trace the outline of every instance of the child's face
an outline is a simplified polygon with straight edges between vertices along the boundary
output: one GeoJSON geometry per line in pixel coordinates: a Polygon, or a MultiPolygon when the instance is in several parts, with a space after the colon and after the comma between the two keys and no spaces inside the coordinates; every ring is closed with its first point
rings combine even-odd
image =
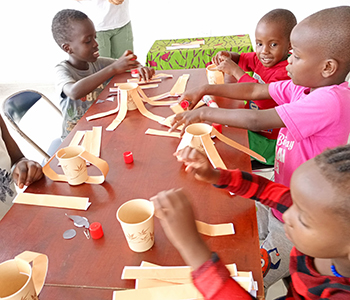
{"type": "Polygon", "coordinates": [[[318,258],[334,258],[347,256],[345,249],[348,249],[348,241],[341,232],[345,228],[340,223],[339,218],[330,208],[336,196],[335,191],[331,184],[320,173],[320,171],[313,159],[300,166],[294,173],[291,180],[291,193],[293,201],[293,205],[284,213],[283,218],[285,222],[284,227],[287,236],[293,243],[298,250],[307,255],[318,258]]]}
{"type": "Polygon", "coordinates": [[[285,60],[287,59],[290,46],[289,41],[289,37],[284,36],[278,25],[272,22],[268,23],[264,22],[259,22],[256,28],[255,34],[256,44],[256,53],[263,66],[268,67],[272,67],[281,61],[285,60]]]}
{"type": "Polygon", "coordinates": [[[73,31],[72,29],[69,45],[70,55],[75,61],[80,62],[95,62],[99,56],[98,48],[98,44],[95,39],[96,35],[95,29],[93,24],[90,19],[86,19],[86,20],[75,22],[73,26],[73,31]]]}
{"type": "Polygon", "coordinates": [[[294,84],[306,87],[315,88],[319,87],[323,77],[321,76],[323,68],[322,50],[313,39],[313,33],[309,28],[302,23],[299,23],[293,30],[291,34],[291,45],[294,53],[288,58],[289,65],[286,67],[288,74],[292,79],[294,84]]]}

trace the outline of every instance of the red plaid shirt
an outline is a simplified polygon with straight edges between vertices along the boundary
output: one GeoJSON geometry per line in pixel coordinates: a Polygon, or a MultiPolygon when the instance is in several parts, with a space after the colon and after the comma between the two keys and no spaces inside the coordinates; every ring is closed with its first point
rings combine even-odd
{"type": "MultiPolygon", "coordinates": [[[[334,299],[341,300],[350,299],[350,278],[340,278],[333,276],[325,276],[321,275],[315,270],[312,257],[304,255],[295,248],[291,250],[290,267],[290,271],[292,278],[292,282],[287,293],[286,300],[296,299],[301,300],[307,299],[314,300],[319,300],[334,299]]],[[[221,177],[216,187],[220,188],[224,188],[240,196],[258,201],[283,213],[291,206],[292,202],[289,188],[271,181],[259,176],[237,170],[221,170],[221,177]]],[[[230,274],[224,265],[216,256],[202,265],[199,269],[195,270],[192,274],[194,284],[206,299],[224,300],[233,299],[254,299],[230,277],[230,274]]]]}

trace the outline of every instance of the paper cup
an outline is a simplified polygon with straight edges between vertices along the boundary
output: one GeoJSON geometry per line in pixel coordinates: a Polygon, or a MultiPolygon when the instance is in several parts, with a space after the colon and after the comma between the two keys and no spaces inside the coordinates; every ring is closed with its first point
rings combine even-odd
{"type": "Polygon", "coordinates": [[[179,145],[177,149],[177,151],[182,149],[188,146],[197,150],[204,154],[206,153],[201,138],[201,136],[206,135],[210,135],[212,131],[212,126],[209,125],[204,123],[195,123],[186,127],[185,132],[179,145]]]}
{"type": "Polygon", "coordinates": [[[137,108],[137,107],[131,95],[130,96],[130,91],[135,89],[139,86],[138,85],[137,83],[127,83],[119,85],[118,90],[119,88],[119,93],[120,99],[127,99],[127,109],[130,110],[136,110],[137,108]],[[124,97],[121,96],[125,95],[124,96],[124,97]]]}
{"type": "Polygon", "coordinates": [[[120,206],[116,214],[117,218],[121,225],[129,247],[132,251],[139,252],[144,252],[148,250],[153,246],[154,242],[154,208],[153,203],[147,200],[143,199],[135,199],[126,202],[120,206]]]}
{"type": "MultiPolygon", "coordinates": [[[[42,256],[39,258],[40,262],[33,270],[29,263],[33,260],[29,259],[28,261],[18,258],[6,261],[0,264],[0,299],[13,300],[34,299],[38,299],[38,295],[43,287],[46,276],[47,268],[47,256],[39,254],[37,254],[37,257],[42,256]]],[[[36,253],[32,252],[34,257],[36,253]]],[[[35,266],[35,259],[34,264],[35,266]]]]}
{"type": "Polygon", "coordinates": [[[210,84],[223,84],[224,82],[224,76],[222,72],[217,70],[217,66],[214,64],[207,66],[206,70],[208,82],[210,84]]]}
{"type": "Polygon", "coordinates": [[[87,172],[86,161],[79,156],[85,151],[83,147],[79,146],[73,146],[71,147],[67,147],[59,150],[56,154],[57,159],[58,159],[63,171],[67,178],[68,183],[72,185],[78,185],[84,183],[89,177],[87,172]]]}

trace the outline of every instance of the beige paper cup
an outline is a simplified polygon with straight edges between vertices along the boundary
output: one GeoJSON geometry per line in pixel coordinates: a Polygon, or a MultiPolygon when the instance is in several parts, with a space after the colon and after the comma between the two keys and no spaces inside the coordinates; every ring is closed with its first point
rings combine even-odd
{"type": "Polygon", "coordinates": [[[204,123],[195,123],[186,127],[185,132],[179,145],[177,149],[177,151],[182,149],[188,146],[197,150],[204,154],[206,153],[201,138],[201,136],[206,135],[210,135],[212,131],[212,126],[209,125],[204,123]]]}
{"type": "Polygon", "coordinates": [[[59,150],[56,154],[57,159],[58,159],[63,171],[66,176],[68,183],[72,185],[78,185],[83,183],[87,181],[88,177],[89,177],[87,172],[86,161],[79,156],[85,151],[83,147],[77,146],[73,146],[71,147],[67,147],[59,150]]]}
{"type": "Polygon", "coordinates": [[[132,251],[139,252],[144,252],[148,250],[153,246],[154,242],[154,208],[153,203],[147,200],[143,199],[135,199],[126,202],[122,205],[118,209],[116,214],[117,218],[121,225],[129,247],[132,251]]]}
{"type": "MultiPolygon", "coordinates": [[[[40,262],[37,268],[33,271],[28,261],[18,258],[6,261],[0,264],[0,299],[13,300],[22,300],[26,299],[30,300],[34,299],[38,299],[38,295],[43,287],[46,275],[47,269],[47,256],[38,254],[38,256],[43,256],[39,258],[40,262]]],[[[34,256],[37,254],[33,252],[34,256]]]]}
{"type": "Polygon", "coordinates": [[[131,95],[130,91],[135,89],[139,86],[138,85],[137,83],[127,83],[119,85],[118,90],[119,88],[119,95],[122,100],[126,98],[127,100],[127,109],[130,110],[136,110],[137,108],[137,107],[131,95]]]}
{"type": "Polygon", "coordinates": [[[223,84],[224,82],[224,76],[222,72],[217,70],[217,66],[214,64],[207,66],[206,70],[208,82],[210,84],[223,84]]]}

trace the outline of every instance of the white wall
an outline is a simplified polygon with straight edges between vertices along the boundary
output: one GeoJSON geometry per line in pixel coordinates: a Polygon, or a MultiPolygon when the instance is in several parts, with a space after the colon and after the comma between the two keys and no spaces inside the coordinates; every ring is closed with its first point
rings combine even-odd
{"type": "MultiPolygon", "coordinates": [[[[259,0],[241,1],[219,0],[214,1],[210,0],[193,1],[189,0],[168,1],[164,0],[131,0],[130,9],[133,24],[135,53],[139,56],[139,61],[144,64],[147,52],[155,40],[160,39],[228,35],[249,33],[253,43],[255,26],[262,15],[275,8],[283,8],[290,9],[296,16],[299,21],[312,13],[324,8],[341,5],[350,5],[350,0],[330,0],[307,1],[303,0],[285,1],[278,0],[263,1],[259,0]]],[[[46,0],[16,1],[1,0],[0,7],[1,14],[0,23],[2,40],[0,49],[1,61],[0,84],[13,83],[52,83],[54,64],[66,58],[65,54],[55,43],[51,35],[51,21],[56,12],[64,8],[71,8],[75,5],[74,0],[62,0],[50,1],[46,0]]]]}

